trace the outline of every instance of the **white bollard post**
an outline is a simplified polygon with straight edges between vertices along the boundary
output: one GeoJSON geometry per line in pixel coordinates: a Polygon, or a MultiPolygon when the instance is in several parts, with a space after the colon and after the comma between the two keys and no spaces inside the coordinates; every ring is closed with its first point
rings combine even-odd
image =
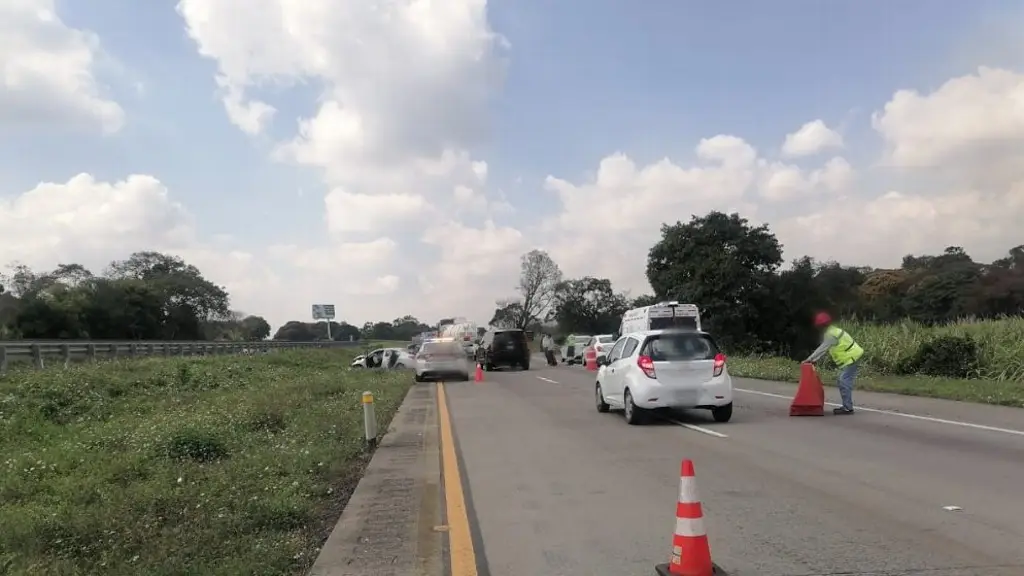
{"type": "Polygon", "coordinates": [[[372,448],[375,446],[378,432],[375,414],[374,398],[371,392],[365,391],[362,395],[362,400],[364,416],[364,420],[365,436],[368,447],[372,448]]]}

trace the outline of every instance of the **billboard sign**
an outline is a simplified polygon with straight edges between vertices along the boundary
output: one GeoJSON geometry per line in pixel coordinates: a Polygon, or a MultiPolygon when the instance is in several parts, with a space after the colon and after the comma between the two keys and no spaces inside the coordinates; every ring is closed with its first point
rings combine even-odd
{"type": "Polygon", "coordinates": [[[314,304],[312,307],[312,316],[314,320],[333,320],[335,317],[335,306],[326,304],[314,304]]]}

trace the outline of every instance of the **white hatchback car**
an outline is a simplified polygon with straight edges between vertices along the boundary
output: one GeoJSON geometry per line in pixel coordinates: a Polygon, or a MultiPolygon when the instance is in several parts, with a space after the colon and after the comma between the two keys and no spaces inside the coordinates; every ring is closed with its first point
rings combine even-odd
{"type": "Polygon", "coordinates": [[[415,381],[421,382],[431,379],[451,378],[455,380],[469,381],[469,364],[465,350],[459,342],[448,340],[436,340],[428,341],[423,344],[415,358],[415,381]]]}
{"type": "Polygon", "coordinates": [[[670,329],[645,331],[622,335],[605,358],[600,358],[595,389],[596,404],[598,412],[607,412],[612,408],[623,409],[627,423],[635,425],[642,423],[649,410],[662,408],[671,409],[710,409],[716,422],[726,422],[731,419],[733,404],[733,385],[726,366],[726,359],[711,336],[702,331],[670,329]]]}

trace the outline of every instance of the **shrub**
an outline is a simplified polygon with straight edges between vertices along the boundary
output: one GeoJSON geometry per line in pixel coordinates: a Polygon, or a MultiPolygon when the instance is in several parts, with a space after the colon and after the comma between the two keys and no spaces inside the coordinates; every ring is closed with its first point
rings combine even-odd
{"type": "Polygon", "coordinates": [[[979,376],[980,368],[979,353],[977,343],[971,338],[967,336],[942,336],[921,344],[916,352],[899,363],[897,371],[903,374],[923,374],[932,376],[952,378],[975,378],[979,376]]]}

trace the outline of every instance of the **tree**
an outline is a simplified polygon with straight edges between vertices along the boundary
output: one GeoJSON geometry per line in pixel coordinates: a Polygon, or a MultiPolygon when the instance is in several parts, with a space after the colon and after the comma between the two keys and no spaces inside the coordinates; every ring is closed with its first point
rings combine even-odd
{"type": "MultiPolygon", "coordinates": [[[[525,329],[531,324],[543,318],[551,309],[555,299],[556,289],[562,278],[562,272],[558,266],[545,251],[533,250],[521,256],[521,272],[517,290],[519,294],[518,308],[509,308],[512,303],[507,301],[504,305],[507,312],[515,312],[515,328],[525,329]]],[[[504,306],[499,303],[499,308],[504,306]]]]}
{"type": "Polygon", "coordinates": [[[498,328],[508,329],[517,328],[524,328],[529,322],[524,322],[525,314],[522,306],[519,302],[511,301],[503,302],[499,301],[489,324],[498,328]]]}
{"type": "Polygon", "coordinates": [[[697,304],[701,309],[702,323],[708,326],[725,345],[741,348],[753,346],[758,340],[758,321],[761,316],[772,312],[759,310],[754,302],[772,300],[764,291],[770,291],[776,271],[782,262],[781,245],[766,225],[753,227],[737,214],[726,215],[720,212],[712,212],[704,217],[693,217],[690,222],[662,226],[662,237],[651,249],[648,256],[647,277],[658,298],[697,304]]]}
{"type": "Polygon", "coordinates": [[[652,305],[659,303],[659,300],[653,295],[640,295],[632,300],[630,304],[630,308],[637,308],[644,307],[652,305]]]}
{"type": "Polygon", "coordinates": [[[263,317],[251,315],[244,318],[241,323],[245,339],[251,341],[259,341],[264,340],[269,337],[271,329],[270,325],[263,317]]]}
{"type": "Polygon", "coordinates": [[[612,333],[618,330],[622,316],[628,308],[628,301],[624,295],[615,293],[609,280],[589,277],[563,281],[557,285],[554,301],[553,316],[562,332],[590,334],[612,333]]]}

